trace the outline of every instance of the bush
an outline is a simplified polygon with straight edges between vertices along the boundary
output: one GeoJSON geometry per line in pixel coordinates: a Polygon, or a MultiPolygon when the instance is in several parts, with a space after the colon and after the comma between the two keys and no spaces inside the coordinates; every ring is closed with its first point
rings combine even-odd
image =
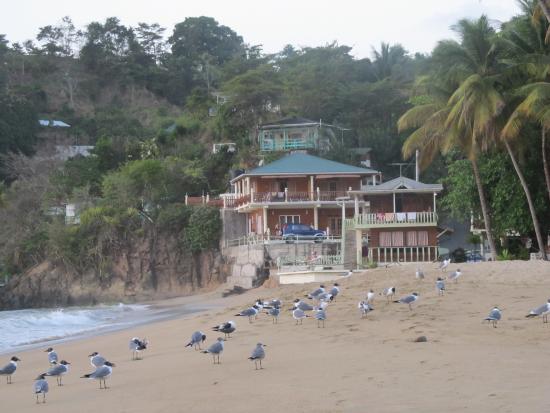
{"type": "Polygon", "coordinates": [[[222,227],[220,215],[218,209],[210,207],[197,206],[192,208],[193,210],[189,218],[189,223],[185,231],[183,238],[184,244],[193,252],[197,252],[211,248],[217,248],[222,227]]]}
{"type": "Polygon", "coordinates": [[[182,230],[187,226],[192,212],[191,208],[181,204],[169,204],[160,210],[157,219],[157,225],[159,229],[165,231],[178,232],[182,230]]]}

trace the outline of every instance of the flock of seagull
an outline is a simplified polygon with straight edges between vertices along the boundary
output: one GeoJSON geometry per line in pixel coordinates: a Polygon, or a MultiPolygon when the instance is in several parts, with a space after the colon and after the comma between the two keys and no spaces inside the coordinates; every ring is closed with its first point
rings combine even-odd
{"type": "MultiPolygon", "coordinates": [[[[300,298],[295,299],[290,310],[297,326],[301,325],[306,318],[313,317],[317,322],[317,328],[325,327],[328,305],[333,302],[340,293],[339,283],[335,283],[328,291],[322,283],[317,289],[303,297],[312,300],[312,304],[300,298]]],[[[58,354],[51,347],[45,350],[50,367],[47,371],[38,375],[33,386],[33,392],[36,397],[36,403],[40,403],[38,395],[42,395],[42,403],[46,403],[46,395],[50,389],[46,377],[55,377],[58,386],[63,386],[62,379],[69,371],[71,363],[64,360],[59,361],[58,354]]],[[[215,342],[203,350],[201,346],[206,340],[206,335],[201,331],[194,331],[186,347],[192,347],[202,353],[212,355],[214,364],[220,364],[220,357],[224,350],[224,344],[236,330],[236,323],[232,321],[227,321],[211,328],[214,332],[224,333],[224,337],[218,337],[215,342]]],[[[251,306],[234,315],[247,318],[250,324],[263,312],[272,317],[272,322],[276,324],[281,314],[282,304],[281,300],[277,299],[266,301],[259,299],[251,306]]],[[[102,356],[97,351],[88,356],[94,371],[80,377],[99,381],[99,389],[107,389],[106,381],[111,375],[115,365],[102,356]]],[[[385,297],[387,303],[392,302],[408,305],[410,311],[414,310],[412,305],[419,300],[419,294],[415,292],[395,300],[396,287],[391,285],[378,294],[385,297]]],[[[371,288],[367,293],[366,298],[357,304],[361,318],[367,317],[368,313],[374,310],[373,304],[377,295],[371,288]]],[[[457,283],[462,274],[459,268],[446,277],[438,276],[435,283],[436,291],[439,296],[443,296],[446,290],[445,279],[457,283]]],[[[147,350],[148,340],[134,337],[129,341],[129,349],[132,354],[132,360],[140,360],[140,352],[147,350]]],[[[266,356],[265,349],[266,345],[259,341],[252,351],[249,360],[254,361],[256,370],[263,369],[262,362],[266,356]]],[[[21,361],[17,356],[13,356],[7,365],[0,369],[0,376],[5,376],[7,385],[12,383],[12,377],[17,369],[17,363],[21,361]]],[[[541,316],[544,323],[548,323],[548,316],[550,312],[550,298],[546,303],[530,311],[526,316],[528,318],[541,316]]],[[[502,316],[501,311],[496,305],[483,320],[496,327],[502,316]]],[[[451,261],[447,259],[442,261],[438,268],[445,274],[451,261]]],[[[425,279],[425,273],[418,267],[415,273],[415,278],[419,280],[425,279]]]]}

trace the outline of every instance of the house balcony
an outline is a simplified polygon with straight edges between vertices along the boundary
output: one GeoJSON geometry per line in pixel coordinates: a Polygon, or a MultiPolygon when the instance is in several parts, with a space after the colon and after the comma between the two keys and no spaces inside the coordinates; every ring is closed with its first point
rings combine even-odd
{"type": "Polygon", "coordinates": [[[262,152],[281,151],[296,150],[315,149],[316,145],[315,141],[310,139],[304,140],[282,140],[262,139],[260,142],[260,149],[262,152]]]}
{"type": "MultiPolygon", "coordinates": [[[[346,196],[348,191],[325,191],[303,192],[293,192],[286,190],[283,192],[255,192],[250,195],[236,194],[225,194],[221,196],[224,202],[224,208],[247,209],[251,208],[264,207],[287,208],[291,206],[307,206],[311,207],[316,206],[338,206],[337,198],[346,196]]],[[[345,202],[353,205],[353,199],[345,202]]]]}
{"type": "Polygon", "coordinates": [[[437,226],[437,214],[434,212],[403,212],[401,213],[374,213],[362,214],[352,218],[346,219],[346,229],[360,229],[383,228],[388,228],[432,226],[437,226]]]}

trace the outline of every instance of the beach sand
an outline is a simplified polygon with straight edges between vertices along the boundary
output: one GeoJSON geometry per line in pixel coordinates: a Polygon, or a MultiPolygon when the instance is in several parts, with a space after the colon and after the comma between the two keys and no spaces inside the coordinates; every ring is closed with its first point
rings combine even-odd
{"type": "MultiPolygon", "coordinates": [[[[312,317],[297,327],[288,310],[293,299],[316,288],[317,284],[257,289],[223,301],[226,308],[57,345],[59,356],[73,363],[62,388],[50,377],[50,391],[45,405],[36,405],[32,389],[33,379],[48,367],[46,353],[36,349],[17,354],[22,360],[10,386],[0,377],[0,399],[3,412],[221,412],[464,412],[550,412],[550,394],[545,378],[550,366],[550,326],[539,319],[525,319],[528,310],[545,302],[550,296],[550,264],[541,262],[497,262],[461,265],[463,275],[456,284],[447,282],[447,293],[439,298],[435,289],[435,279],[440,273],[433,264],[422,266],[427,278],[422,281],[414,280],[415,267],[410,265],[370,270],[341,281],[341,293],[327,311],[326,328],[319,328],[312,317]],[[200,329],[206,333],[208,345],[218,336],[210,327],[228,320],[236,320],[238,329],[226,343],[220,365],[212,365],[212,356],[184,347],[193,331],[200,329]],[[397,286],[397,298],[417,290],[421,297],[412,312],[404,305],[389,303],[379,295],[367,319],[360,319],[357,304],[371,287],[377,292],[391,285],[397,286]],[[274,326],[269,316],[262,314],[253,324],[233,314],[253,303],[259,297],[266,299],[278,296],[285,304],[279,323],[274,326]],[[99,390],[97,382],[78,378],[92,371],[87,354],[97,350],[117,365],[106,390],[99,390]],[[150,347],[139,361],[132,361],[127,342],[133,335],[150,339],[150,347]],[[263,370],[254,371],[254,363],[246,359],[258,341],[267,344],[263,370]],[[503,318],[496,329],[481,322],[495,304],[503,310],[503,318]],[[421,335],[427,336],[428,343],[415,343],[414,339],[421,335]]],[[[2,364],[10,357],[3,355],[2,364]]]]}

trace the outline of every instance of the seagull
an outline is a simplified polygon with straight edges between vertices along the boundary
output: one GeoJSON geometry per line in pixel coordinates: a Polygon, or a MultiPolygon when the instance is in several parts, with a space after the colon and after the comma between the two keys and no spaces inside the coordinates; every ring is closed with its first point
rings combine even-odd
{"type": "Polygon", "coordinates": [[[258,363],[259,361],[260,369],[263,369],[262,365],[262,361],[265,357],[265,352],[264,347],[266,347],[267,346],[261,343],[257,343],[256,347],[254,349],[251,354],[251,355],[248,360],[253,360],[255,363],[255,368],[257,371],[258,367],[258,363]]]}
{"type": "Polygon", "coordinates": [[[294,302],[294,309],[298,308],[303,311],[310,311],[314,310],[314,307],[304,302],[299,299],[296,299],[294,302]]]}
{"type": "Polygon", "coordinates": [[[449,257],[448,259],[444,259],[439,266],[439,267],[442,271],[446,271],[446,270],[449,265],[451,261],[449,257]]]}
{"type": "Polygon", "coordinates": [[[425,275],[423,271],[419,268],[417,268],[416,271],[415,275],[416,279],[423,280],[425,277],[425,275]]]}
{"type": "Polygon", "coordinates": [[[265,313],[272,316],[272,320],[273,324],[279,323],[278,322],[278,318],[280,314],[280,307],[272,307],[265,313]]]}
{"type": "Polygon", "coordinates": [[[412,308],[411,304],[418,300],[418,293],[414,292],[412,294],[401,298],[401,299],[394,301],[396,303],[408,304],[410,310],[412,310],[412,308]]]}
{"type": "Polygon", "coordinates": [[[48,353],[48,360],[50,364],[56,364],[58,361],[58,357],[57,353],[53,350],[54,349],[50,347],[44,351],[48,353]]]}
{"type": "Polygon", "coordinates": [[[206,335],[201,331],[196,331],[192,334],[190,342],[185,347],[189,347],[193,346],[195,350],[201,350],[201,343],[203,343],[206,339],[206,335]]]}
{"type": "Polygon", "coordinates": [[[375,299],[375,295],[374,290],[371,289],[367,294],[366,301],[368,303],[373,303],[374,299],[375,299]]]}
{"type": "Polygon", "coordinates": [[[368,317],[367,316],[369,312],[374,310],[374,308],[370,305],[368,301],[361,301],[358,303],[358,307],[359,309],[361,314],[361,318],[366,317],[368,317]]]}
{"type": "Polygon", "coordinates": [[[220,332],[224,333],[225,337],[226,338],[230,338],[230,334],[234,332],[236,329],[236,325],[234,321],[228,321],[212,328],[213,331],[220,332]]]}
{"type": "Polygon", "coordinates": [[[212,354],[213,358],[214,364],[216,364],[216,355],[217,357],[217,364],[220,364],[220,359],[219,361],[220,355],[224,349],[224,339],[220,337],[218,337],[216,342],[211,345],[207,350],[203,350],[202,353],[207,353],[212,354]]]}
{"type": "Polygon", "coordinates": [[[52,367],[43,375],[47,376],[51,376],[56,377],[56,379],[58,386],[62,386],[62,376],[68,373],[69,371],[69,367],[70,363],[64,360],[63,360],[58,364],[56,364],[52,367]]]}
{"type": "Polygon", "coordinates": [[[484,320],[485,321],[491,322],[494,328],[498,327],[497,326],[497,322],[501,319],[501,310],[496,306],[495,306],[484,320]]]}
{"type": "Polygon", "coordinates": [[[144,337],[143,341],[136,337],[135,337],[130,340],[129,344],[129,348],[132,352],[132,360],[140,360],[139,356],[139,352],[144,350],[147,349],[148,342],[144,337]]]}
{"type": "Polygon", "coordinates": [[[332,297],[331,296],[331,301],[339,294],[340,290],[339,285],[338,283],[334,283],[332,288],[331,289],[329,293],[330,293],[332,297]]]}
{"type": "Polygon", "coordinates": [[[17,361],[21,361],[18,357],[14,356],[10,359],[10,362],[1,369],[0,370],[0,375],[5,375],[6,377],[6,383],[11,385],[12,381],[12,376],[15,372],[17,368],[17,361]]]}
{"type": "Polygon", "coordinates": [[[296,321],[296,326],[298,323],[302,324],[304,318],[310,317],[300,308],[295,308],[292,313],[293,315],[293,317],[296,321]]]}
{"type": "Polygon", "coordinates": [[[389,302],[389,300],[393,298],[396,292],[396,288],[394,287],[389,287],[385,289],[384,289],[381,295],[384,295],[386,298],[387,302],[389,302]]]}
{"type": "Polygon", "coordinates": [[[319,288],[315,290],[311,293],[306,295],[307,298],[312,299],[317,299],[317,296],[325,292],[325,286],[321,284],[319,288]]]}
{"type": "Polygon", "coordinates": [[[315,306],[315,311],[320,310],[326,310],[327,306],[328,308],[329,302],[327,301],[320,301],[318,306],[316,308],[315,306]]]}
{"type": "Polygon", "coordinates": [[[281,300],[277,299],[273,299],[270,301],[265,302],[262,304],[263,308],[263,309],[280,308],[281,308],[282,304],[281,300]]]}
{"type": "Polygon", "coordinates": [[[458,279],[462,274],[460,270],[461,269],[457,269],[457,270],[450,274],[449,279],[455,281],[455,284],[458,280],[458,279]]]}
{"type": "Polygon", "coordinates": [[[550,311],[550,299],[548,299],[547,303],[544,304],[530,311],[526,316],[528,318],[539,316],[543,315],[542,316],[543,323],[547,323],[548,321],[548,315],[550,311]]]}
{"type": "Polygon", "coordinates": [[[317,326],[319,329],[321,322],[324,329],[325,326],[326,314],[326,313],[324,309],[318,309],[315,314],[315,317],[317,321],[317,326]]]}
{"type": "Polygon", "coordinates": [[[317,300],[320,302],[327,302],[325,303],[332,302],[334,298],[334,297],[330,292],[326,292],[321,294],[320,294],[317,296],[317,300]]]}
{"type": "Polygon", "coordinates": [[[106,379],[110,377],[112,373],[112,367],[115,367],[115,364],[108,361],[105,361],[103,365],[99,367],[93,372],[89,374],[85,374],[84,376],[81,376],[81,378],[85,378],[99,380],[100,389],[107,389],[106,383],[106,379]],[[101,386],[103,382],[103,387],[101,386]]]}
{"type": "Polygon", "coordinates": [[[444,294],[445,288],[445,284],[442,278],[440,277],[438,277],[436,283],[436,289],[438,293],[438,295],[442,296],[444,294]]]}
{"type": "Polygon", "coordinates": [[[103,366],[106,360],[106,359],[97,352],[94,352],[87,357],[90,357],[90,364],[94,367],[98,368],[103,366]]]}
{"type": "Polygon", "coordinates": [[[35,380],[35,382],[33,386],[33,390],[36,395],[36,403],[39,404],[39,394],[43,394],[43,399],[42,403],[46,403],[46,394],[49,390],[49,386],[47,380],[46,382],[45,375],[47,374],[40,374],[35,380]]]}
{"type": "Polygon", "coordinates": [[[252,317],[256,317],[260,309],[255,303],[253,306],[244,310],[237,314],[234,315],[237,316],[244,316],[248,317],[249,323],[252,323],[252,317]]]}

